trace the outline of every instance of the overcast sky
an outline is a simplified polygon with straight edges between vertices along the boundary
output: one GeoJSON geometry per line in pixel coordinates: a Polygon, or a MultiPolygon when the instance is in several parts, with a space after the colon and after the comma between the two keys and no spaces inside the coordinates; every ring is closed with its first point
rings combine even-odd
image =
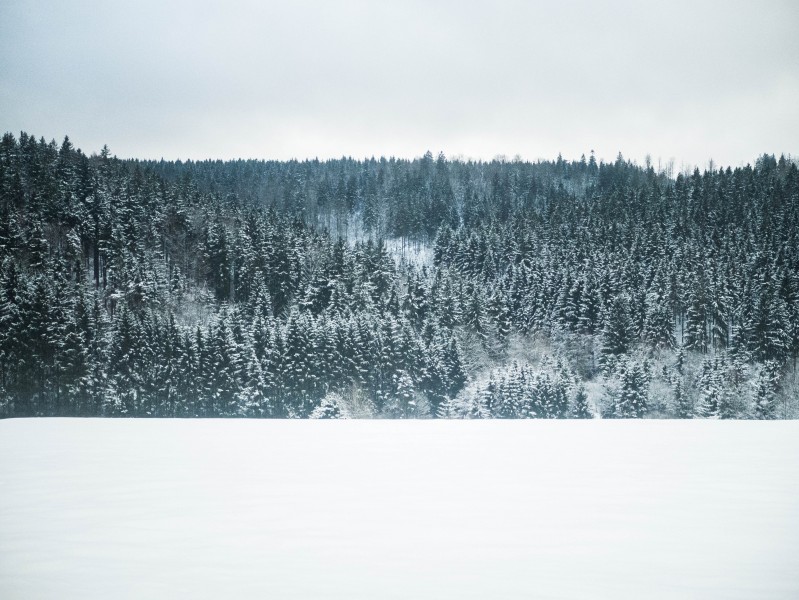
{"type": "Polygon", "coordinates": [[[799,153],[799,1],[759,2],[467,2],[377,2],[148,2],[29,2],[2,0],[0,4],[0,130],[62,139],[65,134],[89,154],[107,144],[117,156],[148,158],[291,158],[387,155],[414,157],[427,151],[489,159],[499,154],[527,158],[578,158],[594,149],[597,156],[611,161],[619,151],[640,163],[648,152],[652,159],[704,166],[710,157],[720,164],[742,165],[763,153],[799,153]]]}

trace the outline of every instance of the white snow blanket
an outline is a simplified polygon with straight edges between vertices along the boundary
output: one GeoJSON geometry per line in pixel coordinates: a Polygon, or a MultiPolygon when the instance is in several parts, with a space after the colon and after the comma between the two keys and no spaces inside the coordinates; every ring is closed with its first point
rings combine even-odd
{"type": "Polygon", "coordinates": [[[120,599],[456,599],[799,599],[799,422],[643,421],[303,421],[32,419],[0,421],[0,598],[5,600],[120,599]]]}

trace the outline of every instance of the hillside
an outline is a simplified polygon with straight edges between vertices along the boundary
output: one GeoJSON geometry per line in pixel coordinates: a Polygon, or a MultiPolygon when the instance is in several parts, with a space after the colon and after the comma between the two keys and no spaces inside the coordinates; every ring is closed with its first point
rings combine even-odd
{"type": "Polygon", "coordinates": [[[427,154],[418,159],[162,162],[117,159],[106,148],[90,157],[65,139],[61,145],[24,134],[3,136],[0,152],[0,408],[2,416],[493,417],[568,417],[791,418],[799,415],[799,171],[792,160],[764,155],[751,166],[675,174],[619,159],[610,164],[587,160],[465,162],[427,154]]]}

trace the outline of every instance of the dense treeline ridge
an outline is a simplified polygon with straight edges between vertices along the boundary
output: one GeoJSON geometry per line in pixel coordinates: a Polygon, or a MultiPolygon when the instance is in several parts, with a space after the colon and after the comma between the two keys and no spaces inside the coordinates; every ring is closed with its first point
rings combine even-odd
{"type": "Polygon", "coordinates": [[[346,416],[591,417],[784,417],[796,415],[796,360],[799,348],[799,177],[792,161],[764,156],[752,167],[680,174],[676,179],[623,161],[467,162],[435,158],[285,162],[145,162],[116,160],[107,150],[89,158],[66,140],[61,144],[5,134],[0,151],[0,403],[4,415],[262,416],[267,417],[346,416]],[[409,243],[432,248],[429,262],[395,261],[409,243]]]}

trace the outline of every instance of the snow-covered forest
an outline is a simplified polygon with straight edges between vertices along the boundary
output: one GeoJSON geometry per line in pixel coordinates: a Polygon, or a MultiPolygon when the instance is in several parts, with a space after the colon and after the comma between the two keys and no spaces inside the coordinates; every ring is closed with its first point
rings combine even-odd
{"type": "Polygon", "coordinates": [[[789,418],[799,416],[799,170],[793,161],[763,154],[752,166],[680,173],[618,159],[543,162],[450,160],[428,153],[420,159],[193,162],[119,160],[107,150],[88,156],[65,139],[61,145],[25,134],[5,134],[0,145],[0,415],[5,416],[136,416],[576,418],[789,418]]]}

